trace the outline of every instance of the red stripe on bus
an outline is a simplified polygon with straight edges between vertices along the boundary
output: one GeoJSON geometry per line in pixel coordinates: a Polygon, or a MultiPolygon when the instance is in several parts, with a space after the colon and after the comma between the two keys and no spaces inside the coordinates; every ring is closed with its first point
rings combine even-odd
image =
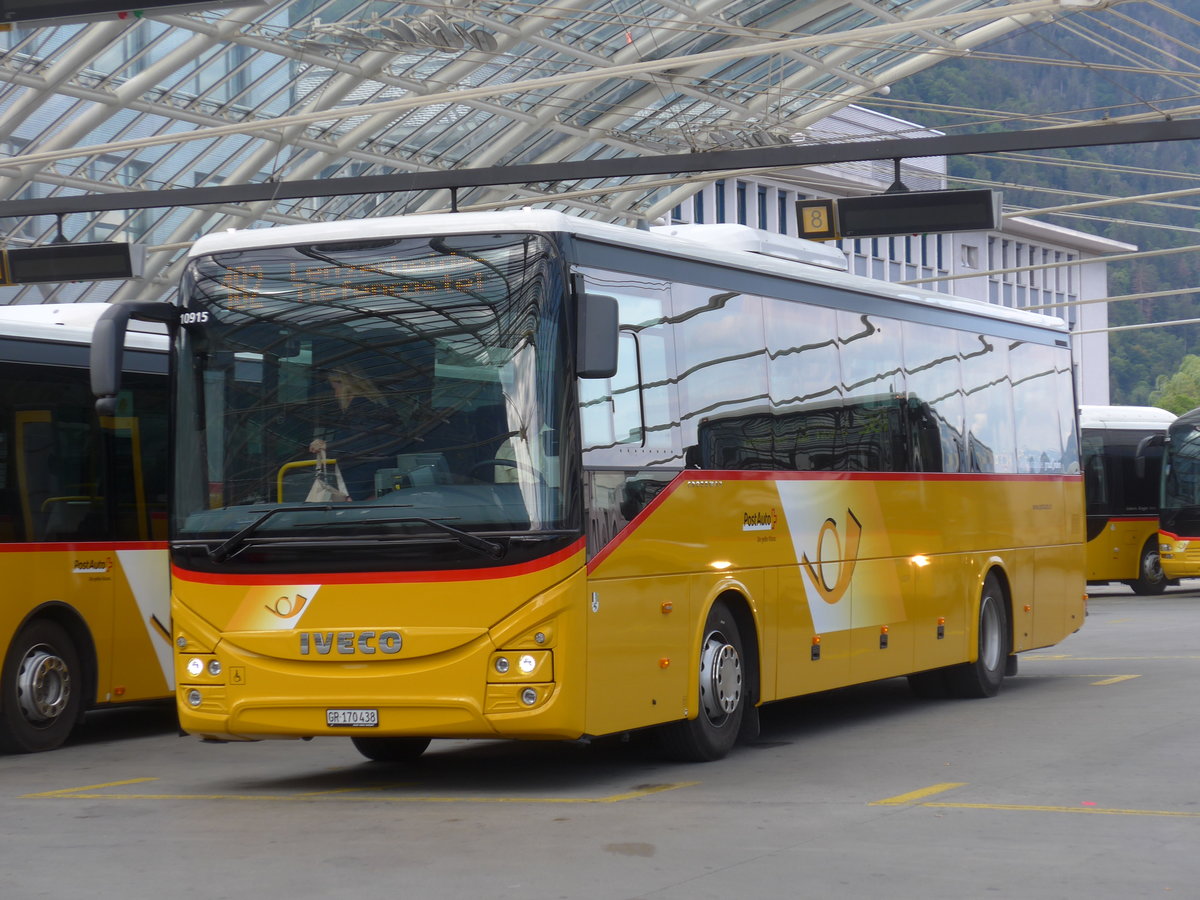
{"type": "Polygon", "coordinates": [[[1195,541],[1200,540],[1200,537],[1187,537],[1178,535],[1170,532],[1164,531],[1160,529],[1160,534],[1171,540],[1180,541],[1195,541]]]}
{"type": "Polygon", "coordinates": [[[286,583],[349,584],[418,583],[491,580],[525,575],[549,569],[567,560],[584,549],[585,543],[582,538],[566,548],[549,556],[524,563],[490,568],[436,571],[392,572],[315,573],[229,574],[205,573],[182,569],[176,565],[172,566],[172,576],[188,582],[222,585],[261,585],[286,583]]]}

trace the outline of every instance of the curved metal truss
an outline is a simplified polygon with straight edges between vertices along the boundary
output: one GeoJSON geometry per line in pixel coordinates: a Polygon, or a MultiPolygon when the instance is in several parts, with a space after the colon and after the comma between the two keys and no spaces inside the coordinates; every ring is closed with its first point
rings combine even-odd
{"type": "MultiPolygon", "coordinates": [[[[403,4],[379,0],[289,0],[271,5],[15,30],[0,36],[0,199],[355,176],[769,146],[831,137],[818,123],[906,75],[1065,9],[1059,0],[1005,3],[994,0],[468,0],[403,4]]],[[[174,264],[194,237],[216,229],[441,210],[450,206],[446,191],[415,191],[243,204],[4,220],[8,246],[26,246],[54,240],[132,240],[150,245],[147,282],[78,284],[3,289],[0,302],[59,302],[161,296],[172,279],[174,264]]],[[[458,196],[458,209],[544,205],[606,220],[636,223],[657,218],[698,188],[695,175],[677,178],[579,179],[467,190],[458,196]]]]}

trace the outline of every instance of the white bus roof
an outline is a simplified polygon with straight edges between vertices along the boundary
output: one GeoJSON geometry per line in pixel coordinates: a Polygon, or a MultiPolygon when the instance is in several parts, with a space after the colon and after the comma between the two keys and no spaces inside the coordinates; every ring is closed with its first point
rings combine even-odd
{"type": "MultiPolygon", "coordinates": [[[[66,303],[68,304],[18,305],[0,306],[0,338],[21,338],[33,340],[49,340],[67,343],[90,345],[96,321],[109,305],[105,303],[66,303]]],[[[126,340],[126,347],[145,349],[166,350],[165,327],[160,323],[147,323],[131,320],[126,340]]]]}
{"type": "Polygon", "coordinates": [[[1155,407],[1125,406],[1102,406],[1086,405],[1080,407],[1080,428],[1138,429],[1164,430],[1178,417],[1174,413],[1155,407]]]}
{"type": "MultiPolygon", "coordinates": [[[[642,230],[570,216],[555,211],[527,209],[518,210],[405,216],[224,231],[203,236],[194,243],[189,253],[190,258],[232,251],[317,243],[460,234],[520,232],[549,234],[570,233],[594,241],[658,252],[696,261],[713,263],[826,284],[880,297],[1067,332],[1067,325],[1058,318],[863,277],[828,268],[832,248],[782,235],[759,244],[776,248],[784,241],[810,245],[810,258],[803,262],[782,258],[771,250],[752,252],[727,247],[752,243],[744,238],[736,242],[698,239],[701,226],[685,229],[679,226],[642,230]]],[[[759,231],[741,226],[731,226],[750,232],[759,231]]],[[[714,225],[727,231],[731,225],[714,225]]]]}

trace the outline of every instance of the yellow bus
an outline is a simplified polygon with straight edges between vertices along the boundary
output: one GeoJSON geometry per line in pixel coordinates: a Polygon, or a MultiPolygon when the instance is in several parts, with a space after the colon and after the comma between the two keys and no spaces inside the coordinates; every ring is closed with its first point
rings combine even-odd
{"type": "Polygon", "coordinates": [[[1162,461],[1162,492],[1159,533],[1161,565],[1166,577],[1173,579],[1200,577],[1200,409],[1194,409],[1178,417],[1167,429],[1162,461]]]}
{"type": "Polygon", "coordinates": [[[1081,455],[1087,514],[1087,579],[1089,583],[1123,582],[1140,595],[1161,594],[1169,584],[1159,561],[1159,506],[1163,437],[1176,415],[1160,408],[1124,406],[1080,406],[1081,455]]]}
{"type": "Polygon", "coordinates": [[[173,662],[170,643],[166,504],[168,427],[167,360],[165,335],[130,332],[125,358],[127,369],[113,415],[97,417],[88,380],[89,346],[95,322],[107,307],[104,303],[0,307],[0,578],[8,587],[0,608],[0,752],[35,752],[60,746],[88,708],[170,697],[173,692],[173,662]]]}
{"type": "Polygon", "coordinates": [[[1085,614],[1084,515],[1068,332],[1059,320],[850,276],[838,250],[734,225],[637,230],[529,210],[397,218],[233,232],[201,238],[193,247],[177,303],[116,305],[98,326],[92,383],[104,410],[119,386],[118,339],[129,317],[166,321],[173,330],[172,628],[182,728],[209,741],[348,736],[368,759],[411,759],[434,738],[576,739],[650,729],[674,758],[716,759],[757,728],[759,706],[774,700],[902,675],[923,695],[992,696],[1022,651],[1053,644],[1080,627],[1085,614]]]}

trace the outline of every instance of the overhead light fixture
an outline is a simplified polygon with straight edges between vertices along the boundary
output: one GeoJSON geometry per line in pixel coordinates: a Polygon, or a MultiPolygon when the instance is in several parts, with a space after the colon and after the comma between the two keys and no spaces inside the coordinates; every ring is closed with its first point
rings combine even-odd
{"type": "Polygon", "coordinates": [[[425,13],[415,18],[372,18],[355,22],[314,23],[304,35],[295,39],[292,44],[303,50],[327,52],[345,49],[345,44],[357,50],[401,52],[412,50],[433,50],[439,52],[455,53],[472,50],[487,53],[496,53],[500,49],[495,35],[464,22],[456,22],[433,13],[425,13]]]}

